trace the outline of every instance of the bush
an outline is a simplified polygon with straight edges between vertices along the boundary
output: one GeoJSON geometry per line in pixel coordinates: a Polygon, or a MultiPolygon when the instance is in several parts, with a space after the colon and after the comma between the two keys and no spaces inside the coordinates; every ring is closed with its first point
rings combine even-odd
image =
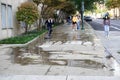
{"type": "Polygon", "coordinates": [[[4,39],[0,41],[0,44],[24,44],[38,36],[45,32],[46,30],[39,31],[35,30],[33,31],[31,31],[27,33],[22,34],[18,36],[9,38],[8,39],[4,39]]]}
{"type": "MultiPolygon", "coordinates": [[[[42,29],[41,31],[36,30],[30,31],[26,33],[24,33],[20,35],[13,37],[1,40],[0,39],[0,44],[24,44],[38,36],[39,36],[47,31],[46,29],[42,29]]],[[[53,26],[56,27],[58,25],[60,25],[60,23],[57,23],[53,26]]]]}

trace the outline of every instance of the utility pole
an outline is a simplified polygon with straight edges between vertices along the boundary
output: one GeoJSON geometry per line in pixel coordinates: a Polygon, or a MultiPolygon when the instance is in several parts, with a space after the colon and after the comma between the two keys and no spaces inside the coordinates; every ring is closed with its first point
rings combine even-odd
{"type": "Polygon", "coordinates": [[[84,16],[83,18],[84,10],[84,0],[82,0],[81,5],[81,13],[82,25],[81,30],[84,30],[84,16]]]}

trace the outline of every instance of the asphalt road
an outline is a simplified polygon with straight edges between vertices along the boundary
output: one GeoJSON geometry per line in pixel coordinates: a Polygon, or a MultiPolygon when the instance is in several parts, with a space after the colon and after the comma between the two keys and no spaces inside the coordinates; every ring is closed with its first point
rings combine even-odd
{"type": "MultiPolygon", "coordinates": [[[[88,23],[92,26],[94,30],[100,31],[104,31],[103,22],[103,20],[101,19],[93,19],[93,21],[89,21],[88,23]]],[[[111,20],[110,32],[111,31],[120,31],[120,20],[111,20]]]]}

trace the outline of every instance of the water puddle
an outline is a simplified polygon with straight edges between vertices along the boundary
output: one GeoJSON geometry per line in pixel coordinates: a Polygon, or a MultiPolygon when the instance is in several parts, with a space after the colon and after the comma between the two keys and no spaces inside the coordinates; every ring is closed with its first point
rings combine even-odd
{"type": "MultiPolygon", "coordinates": [[[[21,48],[17,47],[19,48],[14,48],[14,59],[15,63],[18,63],[22,65],[36,64],[51,65],[65,66],[72,67],[76,67],[90,69],[97,70],[95,69],[100,69],[104,70],[105,68],[109,71],[112,71],[112,74],[116,76],[116,75],[119,76],[120,76],[120,66],[112,57],[106,58],[104,60],[105,63],[102,63],[94,60],[86,59],[71,59],[63,58],[64,55],[66,56],[66,54],[69,55],[73,54],[74,51],[70,50],[61,52],[62,51],[45,51],[41,48],[33,46],[36,48],[31,48],[31,51],[29,48],[31,47],[25,47],[21,48]],[[54,55],[54,57],[53,58],[49,58],[52,56],[54,55]],[[58,57],[61,59],[56,58],[58,57]],[[63,55],[59,55],[62,54],[63,54],[63,55]]],[[[93,55],[94,54],[84,53],[86,54],[82,53],[78,53],[81,55],[90,56],[94,56],[93,59],[94,58],[102,59],[102,57],[95,56],[93,55]]],[[[74,54],[76,54],[75,52],[74,54]]]]}
{"type": "Polygon", "coordinates": [[[48,64],[53,65],[60,65],[74,67],[78,67],[90,69],[102,69],[103,68],[103,64],[101,63],[90,60],[50,60],[49,59],[48,64]]]}
{"type": "MultiPolygon", "coordinates": [[[[56,57],[57,56],[60,58],[61,58],[65,55],[60,56],[60,53],[61,54],[65,54],[69,55],[72,54],[73,51],[59,52],[55,51],[57,52],[54,51],[54,52],[45,51],[40,48],[35,49],[35,52],[39,52],[35,54],[36,53],[30,53],[28,50],[27,52],[28,48],[15,48],[14,51],[15,59],[16,63],[19,63],[23,65],[32,64],[34,64],[34,61],[38,61],[39,65],[41,62],[41,64],[52,65],[66,66],[75,67],[92,68],[97,68],[95,69],[102,68],[103,66],[103,64],[102,63],[87,59],[81,59],[83,60],[77,59],[63,59],[65,58],[61,59],[53,59],[54,58],[50,59],[51,55],[52,56],[56,57]],[[58,54],[59,54],[59,55],[55,55],[58,54]]],[[[82,56],[84,53],[81,53],[82,56]]],[[[88,55],[90,54],[86,54],[84,55],[88,55]]],[[[90,55],[92,55],[91,53],[90,55]]]]}

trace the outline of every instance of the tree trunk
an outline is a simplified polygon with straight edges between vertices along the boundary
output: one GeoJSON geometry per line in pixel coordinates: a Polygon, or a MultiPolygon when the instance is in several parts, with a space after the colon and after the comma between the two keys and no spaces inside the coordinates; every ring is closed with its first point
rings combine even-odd
{"type": "Polygon", "coordinates": [[[28,24],[26,24],[25,29],[25,33],[29,32],[28,31],[28,24]]]}
{"type": "Polygon", "coordinates": [[[45,6],[43,3],[43,6],[42,6],[40,14],[42,16],[39,18],[38,25],[38,30],[41,30],[43,25],[42,24],[43,13],[44,15],[43,11],[45,6]]]}

